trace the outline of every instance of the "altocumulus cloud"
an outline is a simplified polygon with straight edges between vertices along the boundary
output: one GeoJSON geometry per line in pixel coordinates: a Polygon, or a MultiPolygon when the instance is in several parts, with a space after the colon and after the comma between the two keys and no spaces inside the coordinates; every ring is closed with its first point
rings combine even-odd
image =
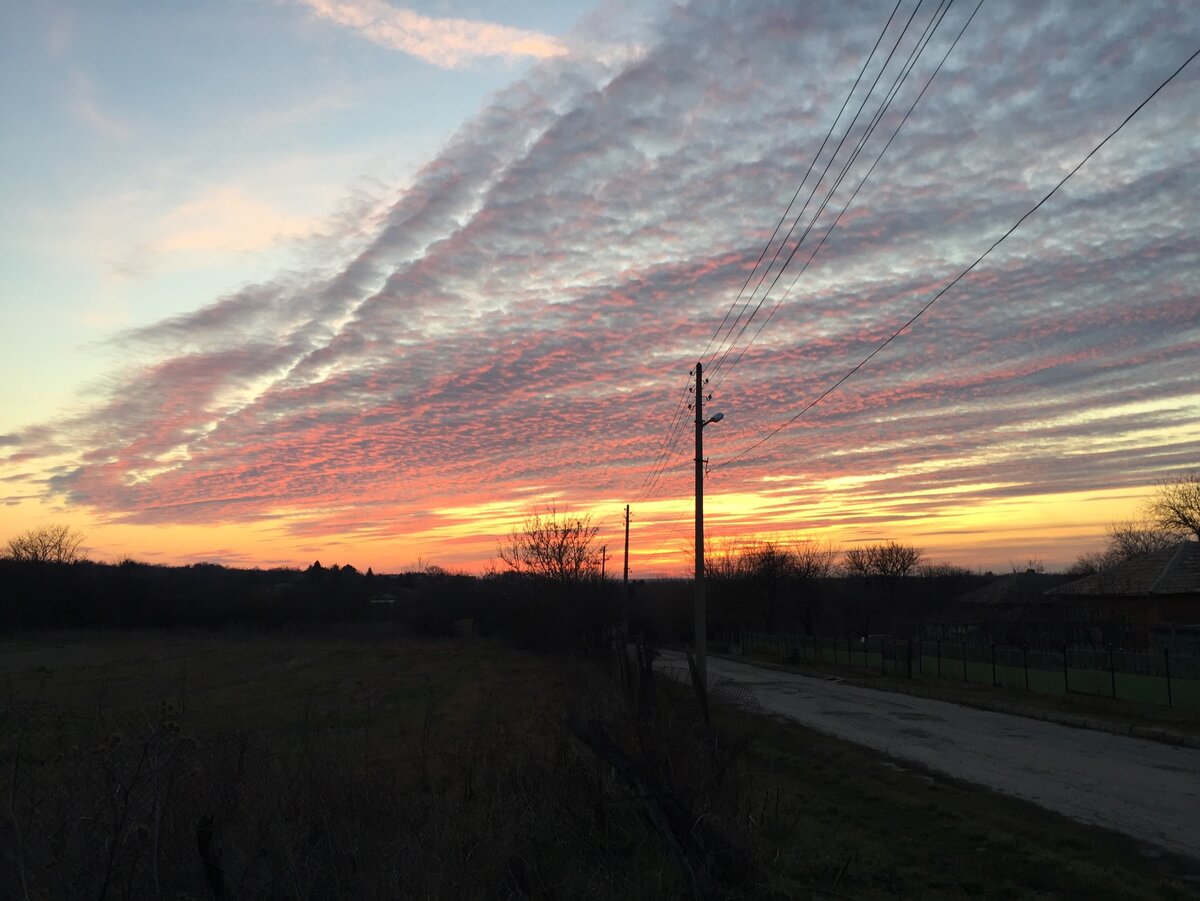
{"type": "MultiPolygon", "coordinates": [[[[0,450],[29,484],[120,521],[202,523],[276,518],[301,534],[398,529],[415,510],[459,506],[479,498],[523,498],[531,485],[569,494],[573,505],[634,497],[651,472],[687,375],[753,268],[780,214],[807,170],[884,23],[875,3],[694,2],[672,7],[621,61],[563,55],[553,40],[496,30],[488,51],[548,57],[463,126],[394,203],[358,252],[333,274],[292,273],[230,294],[191,314],[113,339],[130,361],[81,410],[0,441],[0,450]],[[66,468],[49,467],[69,447],[66,468]]],[[[1200,74],[1189,69],[1011,239],[861,373],[798,424],[720,471],[722,490],[760,493],[763,523],[778,528],[918,515],[952,492],[955,500],[1139,485],[1194,460],[1200,409],[1200,308],[1195,273],[1200,270],[1200,74]],[[807,484],[848,474],[871,478],[846,490],[844,513],[806,519],[807,484]]],[[[1029,4],[985,4],[875,171],[786,298],[774,308],[900,118],[889,111],[797,256],[714,379],[719,404],[732,412],[709,451],[718,464],[792,415],[891,333],[1045,193],[1200,42],[1189,3],[1029,4]]],[[[306,1],[315,13],[411,52],[453,61],[474,27],[433,25],[376,2],[306,1]]],[[[906,110],[971,10],[952,7],[894,107],[906,110]]],[[[690,459],[677,447],[655,491],[687,497],[690,459]]],[[[815,193],[816,204],[832,184],[836,166],[815,193]]]]}

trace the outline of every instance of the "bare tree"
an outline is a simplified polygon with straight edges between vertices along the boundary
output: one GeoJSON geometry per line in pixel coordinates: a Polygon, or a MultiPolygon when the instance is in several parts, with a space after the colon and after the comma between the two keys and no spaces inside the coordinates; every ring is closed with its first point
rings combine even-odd
{"type": "Polygon", "coordinates": [[[1179,533],[1159,527],[1152,523],[1132,519],[1111,523],[1108,528],[1108,543],[1107,552],[1111,554],[1119,561],[1164,549],[1179,544],[1179,533]]]}
{"type": "Polygon", "coordinates": [[[536,512],[527,516],[521,527],[513,529],[506,541],[501,543],[498,549],[499,559],[513,571],[546,579],[564,586],[575,585],[599,574],[601,569],[600,550],[593,545],[600,528],[593,524],[590,516],[575,516],[558,513],[552,508],[544,513],[536,512]]]}
{"type": "Polygon", "coordinates": [[[1147,503],[1147,511],[1160,529],[1200,540],[1200,470],[1194,470],[1171,477],[1158,483],[1156,496],[1147,503]]]}
{"type": "Polygon", "coordinates": [[[84,536],[69,526],[63,525],[49,525],[26,531],[8,541],[3,554],[5,558],[26,562],[71,563],[84,559],[84,555],[81,549],[84,536]]]}
{"type": "Polygon", "coordinates": [[[833,569],[838,553],[830,542],[822,543],[812,539],[800,539],[793,542],[791,549],[793,559],[794,575],[801,579],[815,579],[828,577],[833,569]]]}
{"type": "Polygon", "coordinates": [[[880,575],[887,578],[899,578],[908,575],[919,563],[923,555],[923,549],[914,546],[901,544],[890,540],[887,544],[871,546],[874,570],[880,575]]]}
{"type": "Polygon", "coordinates": [[[1083,576],[1106,571],[1132,558],[1168,548],[1178,543],[1180,539],[1180,532],[1167,530],[1152,522],[1129,519],[1112,523],[1108,526],[1108,535],[1105,546],[1101,551],[1081,554],[1067,571],[1068,575],[1083,576]]]}
{"type": "Polygon", "coordinates": [[[945,562],[941,563],[928,563],[920,565],[915,574],[923,578],[949,578],[954,577],[959,578],[972,576],[974,574],[971,569],[960,565],[945,562]]]}
{"type": "Polygon", "coordinates": [[[845,551],[843,557],[843,567],[849,575],[866,577],[872,574],[872,564],[869,546],[851,548],[845,551]]]}
{"type": "Polygon", "coordinates": [[[1083,577],[1105,570],[1112,564],[1107,552],[1101,551],[1083,553],[1078,556],[1073,564],[1067,568],[1066,575],[1083,577]]]}
{"type": "MultiPolygon", "coordinates": [[[[745,575],[744,557],[742,544],[735,540],[728,539],[719,543],[706,537],[704,559],[705,577],[719,583],[731,583],[745,575]]],[[[689,554],[694,566],[694,553],[689,554]]]]}
{"type": "Polygon", "coordinates": [[[794,576],[796,567],[795,557],[790,548],[774,541],[760,540],[745,547],[740,557],[741,571],[753,587],[753,592],[759,599],[761,610],[767,630],[773,630],[776,626],[780,589],[785,581],[794,576]]]}
{"type": "Polygon", "coordinates": [[[923,549],[890,541],[884,544],[873,544],[847,550],[843,556],[843,566],[849,574],[861,576],[879,576],[891,579],[903,577],[917,567],[923,555],[923,549]]]}

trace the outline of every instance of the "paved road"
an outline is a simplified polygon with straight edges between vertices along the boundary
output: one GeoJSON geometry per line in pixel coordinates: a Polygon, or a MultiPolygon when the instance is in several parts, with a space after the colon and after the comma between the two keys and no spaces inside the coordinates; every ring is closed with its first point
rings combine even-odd
{"type": "MultiPolygon", "coordinates": [[[[748,689],[767,712],[782,715],[820,731],[1043,806],[1080,821],[1108,828],[1162,848],[1200,860],[1200,751],[961,706],[946,702],[865,688],[830,680],[776,671],[737,661],[709,657],[709,679],[729,678],[748,689]]],[[[687,668],[683,655],[664,650],[659,665],[687,668]]]]}

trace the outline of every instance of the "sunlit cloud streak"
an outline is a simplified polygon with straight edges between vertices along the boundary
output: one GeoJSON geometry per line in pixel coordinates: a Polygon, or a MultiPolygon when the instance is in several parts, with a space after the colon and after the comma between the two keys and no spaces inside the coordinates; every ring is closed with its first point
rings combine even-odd
{"type": "Polygon", "coordinates": [[[475,58],[487,56],[549,58],[563,56],[568,52],[563,42],[552,36],[492,23],[452,18],[436,18],[420,14],[410,9],[394,7],[381,0],[297,0],[320,18],[354,30],[376,44],[410,54],[437,66],[455,68],[475,58]]]}
{"type": "MultiPolygon", "coordinates": [[[[298,539],[424,535],[450,561],[479,566],[495,542],[458,509],[489,501],[526,508],[530,485],[572,509],[627,503],[645,483],[687,373],[740,288],[883,23],[873,4],[694,3],[670,8],[635,58],[621,63],[552,58],[500,94],[418,173],[354,255],[335,271],[295,272],[232,292],[195,311],[112,339],[125,364],[71,413],[0,440],[0,452],[28,483],[117,523],[273,523],[298,539]]],[[[1195,462],[1200,430],[1200,304],[1195,273],[1200,270],[1200,73],[1187,72],[1031,221],[897,343],[793,428],[713,476],[712,491],[760,497],[764,507],[722,523],[743,533],[915,522],[945,506],[1056,492],[1140,487],[1195,462]],[[836,509],[826,493],[801,486],[851,475],[871,480],[838,489],[836,509]]],[[[869,352],[1038,199],[1200,41],[1185,4],[1113,5],[1081,15],[1054,4],[986,5],[862,195],[740,363],[723,374],[715,402],[729,414],[705,447],[718,464],[786,419],[869,352]]],[[[652,500],[688,500],[692,465],[686,435],[652,500]]],[[[312,2],[312,9],[363,30],[378,5],[312,2]]]]}

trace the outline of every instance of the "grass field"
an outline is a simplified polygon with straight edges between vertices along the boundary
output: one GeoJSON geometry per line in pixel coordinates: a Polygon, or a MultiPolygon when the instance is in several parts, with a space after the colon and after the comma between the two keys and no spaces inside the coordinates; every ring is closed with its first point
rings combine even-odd
{"type": "Polygon", "coordinates": [[[722,709],[714,721],[717,743],[708,744],[687,688],[660,683],[654,726],[632,723],[621,696],[593,665],[581,659],[531,656],[487,640],[421,641],[374,629],[327,634],[109,633],[47,636],[0,643],[0,898],[682,898],[695,896],[769,898],[1181,898],[1197,896],[1191,863],[1144,853],[1130,842],[1006,798],[898,766],[876,754],[768,718],[722,709]],[[655,759],[663,781],[697,813],[696,830],[727,846],[739,863],[707,879],[690,880],[680,856],[646,820],[647,803],[563,724],[566,716],[602,729],[633,758],[655,759]]]}

